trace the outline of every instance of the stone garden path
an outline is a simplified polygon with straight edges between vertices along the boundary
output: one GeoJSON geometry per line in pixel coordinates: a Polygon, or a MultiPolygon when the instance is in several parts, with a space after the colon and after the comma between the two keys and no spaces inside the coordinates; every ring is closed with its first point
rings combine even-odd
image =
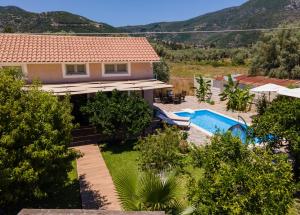
{"type": "Polygon", "coordinates": [[[77,160],[77,171],[79,179],[80,185],[80,190],[82,202],[82,209],[94,209],[111,210],[120,211],[121,209],[120,203],[118,199],[114,184],[111,176],[103,158],[100,152],[98,145],[94,144],[87,145],[73,147],[78,150],[85,155],[77,160]]]}

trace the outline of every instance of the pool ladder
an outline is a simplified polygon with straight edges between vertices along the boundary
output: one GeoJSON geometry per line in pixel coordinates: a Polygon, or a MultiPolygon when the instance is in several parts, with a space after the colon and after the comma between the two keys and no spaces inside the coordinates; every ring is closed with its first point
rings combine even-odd
{"type": "Polygon", "coordinates": [[[245,120],[239,115],[238,116],[238,122],[239,120],[243,121],[243,123],[245,126],[245,127],[241,125],[241,123],[238,123],[232,126],[227,130],[229,131],[233,131],[234,129],[238,129],[247,134],[248,132],[247,127],[248,129],[248,126],[245,120]]]}

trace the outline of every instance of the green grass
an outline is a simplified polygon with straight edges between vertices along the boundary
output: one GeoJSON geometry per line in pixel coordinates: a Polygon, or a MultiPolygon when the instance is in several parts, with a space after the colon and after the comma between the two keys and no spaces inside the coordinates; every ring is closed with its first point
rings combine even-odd
{"type": "Polygon", "coordinates": [[[247,74],[249,69],[247,66],[230,66],[232,65],[224,66],[219,66],[205,65],[194,62],[189,62],[185,63],[179,62],[180,63],[167,62],[170,68],[170,71],[171,77],[189,78],[193,78],[195,74],[196,75],[202,75],[206,77],[212,77],[230,74],[238,73],[243,74],[247,74]]]}
{"type": "MultiPolygon", "coordinates": [[[[117,176],[121,174],[125,171],[129,171],[130,173],[136,175],[137,177],[139,173],[138,164],[138,160],[137,160],[140,152],[138,151],[133,150],[133,144],[128,145],[106,146],[101,148],[101,152],[112,177],[114,181],[115,180],[117,176]]],[[[200,179],[204,172],[200,169],[196,169],[189,165],[189,166],[185,167],[185,170],[192,175],[197,179],[200,179]]],[[[182,195],[186,200],[185,195],[186,197],[187,188],[188,187],[184,186],[182,188],[182,195]]],[[[180,177],[181,180],[184,185],[187,181],[187,176],[185,175],[180,177]]]]}
{"type": "MultiPolygon", "coordinates": [[[[124,145],[108,146],[103,147],[101,152],[112,177],[114,181],[118,175],[125,171],[128,171],[133,174],[137,176],[139,172],[138,167],[138,163],[137,159],[139,155],[139,152],[134,150],[133,149],[132,145],[128,145],[124,145]]],[[[185,167],[185,170],[193,176],[197,180],[201,179],[203,173],[203,169],[196,169],[189,165],[185,167]]],[[[300,199],[295,199],[294,205],[290,209],[288,214],[293,215],[299,214],[300,210],[300,199]]],[[[187,188],[184,184],[180,192],[182,192],[183,200],[187,202],[186,196],[187,188]]],[[[181,176],[180,179],[183,184],[187,183],[188,176],[181,176]]]]}
{"type": "Polygon", "coordinates": [[[113,179],[113,180],[124,171],[129,171],[133,174],[138,175],[138,165],[137,160],[139,153],[138,151],[133,150],[133,145],[131,144],[125,144],[123,145],[109,146],[103,147],[101,148],[101,152],[108,168],[113,179]]]}

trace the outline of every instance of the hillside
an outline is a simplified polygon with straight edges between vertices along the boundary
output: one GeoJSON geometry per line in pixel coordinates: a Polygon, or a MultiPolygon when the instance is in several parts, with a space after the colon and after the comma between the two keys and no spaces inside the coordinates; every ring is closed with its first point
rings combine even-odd
{"type": "MultiPolygon", "coordinates": [[[[250,0],[241,6],[229,8],[199,16],[185,21],[153,23],[148,25],[128,26],[117,28],[104,23],[96,22],[75,14],[61,11],[38,13],[29,12],[14,6],[0,7],[0,32],[8,28],[15,32],[32,32],[34,33],[67,31],[65,32],[97,33],[104,32],[108,33],[115,32],[128,32],[183,31],[206,30],[241,29],[258,28],[265,28],[276,27],[282,24],[300,21],[300,0],[250,0]]],[[[250,45],[251,43],[256,42],[260,35],[259,32],[243,33],[212,33],[190,34],[178,34],[154,35],[150,36],[160,39],[168,40],[206,46],[229,47],[237,47],[250,45]]]]}
{"type": "MultiPolygon", "coordinates": [[[[300,20],[300,0],[250,0],[241,6],[229,8],[199,16],[185,21],[175,22],[169,22],[155,23],[147,25],[121,27],[121,30],[130,32],[161,31],[182,31],[205,30],[241,29],[258,28],[265,28],[276,27],[282,24],[288,23],[300,20]]],[[[213,33],[205,34],[198,34],[162,35],[156,36],[162,39],[172,40],[180,42],[189,42],[199,44],[214,44],[218,46],[236,46],[247,45],[257,40],[259,33],[255,32],[250,33],[229,33],[217,34],[213,33]]]]}
{"type": "Polygon", "coordinates": [[[102,32],[118,32],[119,30],[107,24],[93,21],[81,16],[66,12],[60,11],[53,12],[35,13],[29,12],[24,10],[17,7],[12,6],[0,7],[0,32],[7,28],[11,28],[13,32],[30,32],[34,33],[49,32],[58,32],[62,31],[71,32],[83,32],[87,33],[91,32],[95,33],[102,32]]]}

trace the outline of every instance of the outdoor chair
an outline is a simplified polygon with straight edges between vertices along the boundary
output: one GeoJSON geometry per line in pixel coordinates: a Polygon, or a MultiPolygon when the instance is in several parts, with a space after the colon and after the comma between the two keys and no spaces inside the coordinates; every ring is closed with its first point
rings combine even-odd
{"type": "Polygon", "coordinates": [[[167,96],[163,96],[162,99],[162,103],[165,104],[172,103],[173,99],[172,101],[172,97],[167,96]]]}
{"type": "Polygon", "coordinates": [[[163,122],[169,125],[177,126],[178,127],[185,130],[190,128],[190,126],[191,122],[189,117],[181,117],[174,114],[173,113],[160,110],[156,112],[156,117],[160,119],[163,122]]]}
{"type": "Polygon", "coordinates": [[[162,101],[161,97],[155,97],[154,100],[155,103],[162,103],[162,101]]]}
{"type": "Polygon", "coordinates": [[[173,103],[176,104],[180,104],[181,102],[182,95],[180,94],[176,95],[175,95],[173,99],[173,103]]]}
{"type": "Polygon", "coordinates": [[[186,91],[182,91],[181,98],[182,101],[185,101],[185,96],[186,98],[187,92],[186,91]]]}

